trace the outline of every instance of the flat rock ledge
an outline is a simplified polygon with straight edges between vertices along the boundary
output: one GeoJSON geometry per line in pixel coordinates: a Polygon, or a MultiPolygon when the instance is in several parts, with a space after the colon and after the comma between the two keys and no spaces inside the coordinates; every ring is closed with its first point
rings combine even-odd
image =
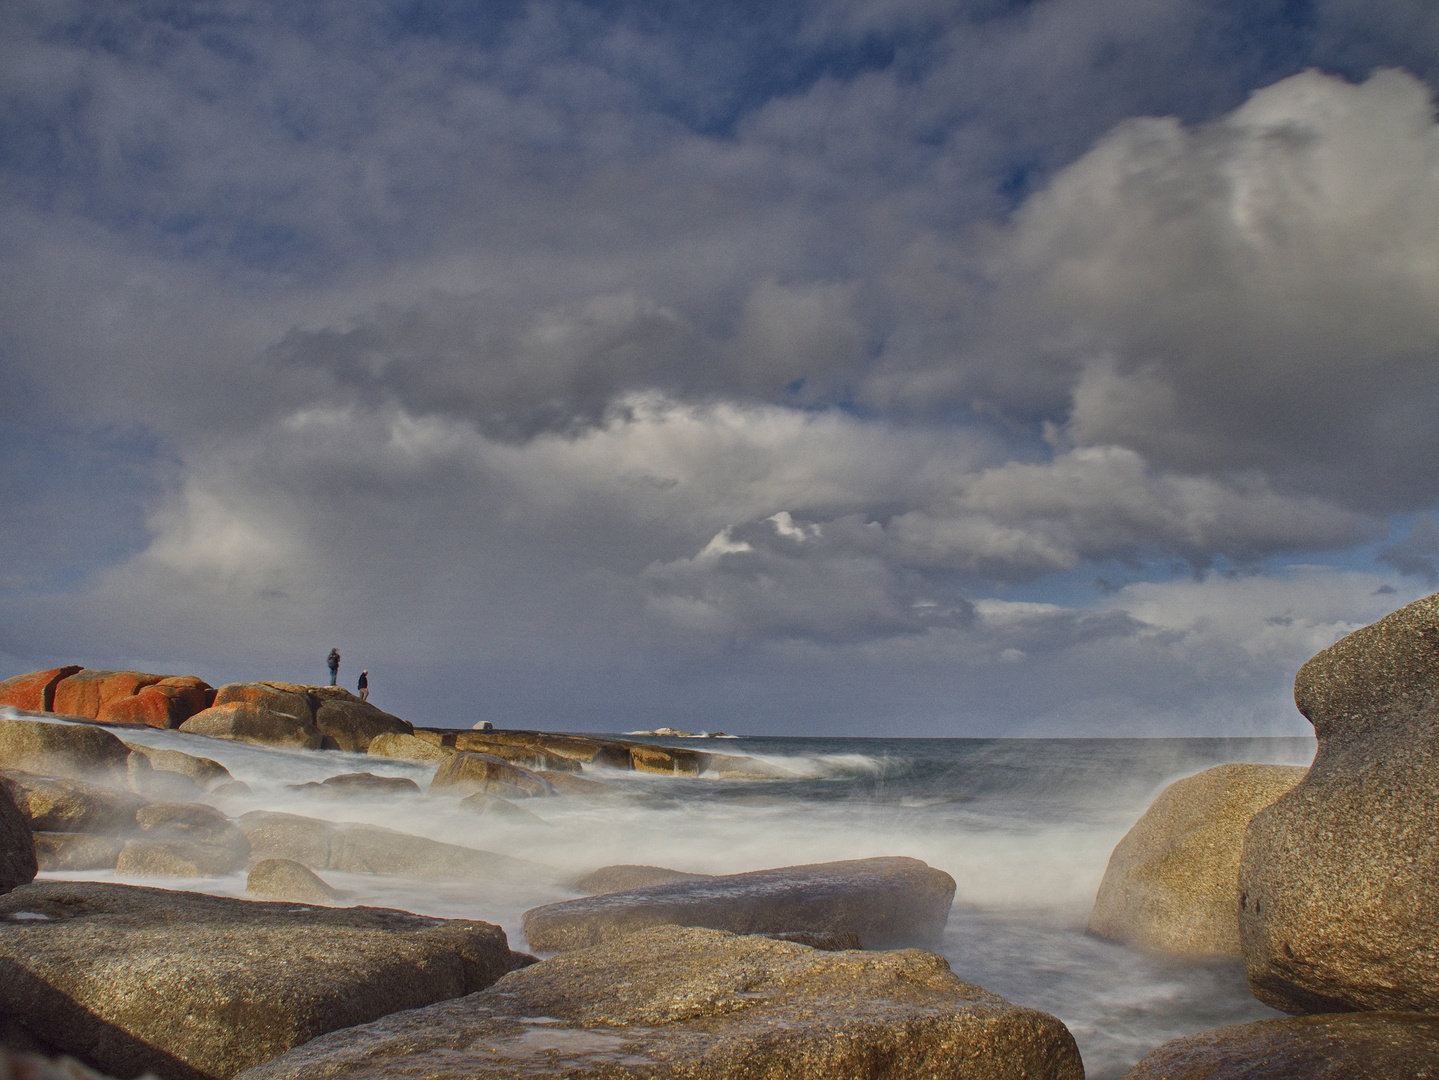
{"type": "Polygon", "coordinates": [[[533,908],[523,915],[524,934],[531,948],[540,952],[561,952],[608,942],[646,928],[663,925],[703,927],[743,934],[763,934],[796,931],[854,932],[870,948],[901,944],[921,944],[937,939],[947,920],[956,885],[949,875],[913,858],[888,857],[787,867],[753,872],[677,881],[602,894],[533,908]]]}
{"type": "Polygon", "coordinates": [[[1439,1016],[1397,1012],[1371,1012],[1318,1015],[1265,1021],[1216,1029],[1165,1044],[1143,1059],[1126,1074],[1123,1080],[1434,1080],[1439,1077],[1439,1016]]]}
{"type": "Polygon", "coordinates": [[[521,962],[498,927],[483,922],[429,918],[378,908],[327,908],[247,901],[192,893],[100,883],[51,881],[28,884],[0,898],[0,1011],[48,1054],[65,1053],[107,1073],[130,1078],[148,1070],[167,1080],[222,1080],[327,1032],[483,989],[521,962]]]}
{"type": "Polygon", "coordinates": [[[483,992],[332,1033],[241,1074],[240,1080],[377,1080],[404,1075],[439,1080],[516,1080],[565,1077],[569,1080],[757,1080],[782,1077],[809,1080],[908,1080],[915,1077],[962,1077],[971,1080],[1083,1080],[1083,1069],[1073,1038],[1056,1017],[1012,1004],[953,975],[942,958],[916,949],[882,953],[817,951],[803,945],[696,928],[665,927],[644,931],[620,942],[571,953],[513,972],[483,992]]]}

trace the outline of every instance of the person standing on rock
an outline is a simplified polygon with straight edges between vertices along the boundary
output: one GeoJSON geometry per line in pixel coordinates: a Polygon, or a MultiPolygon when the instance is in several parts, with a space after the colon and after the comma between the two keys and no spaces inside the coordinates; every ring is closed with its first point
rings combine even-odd
{"type": "Polygon", "coordinates": [[[368,684],[368,670],[364,669],[360,674],[357,687],[361,701],[366,701],[369,693],[368,684]]]}
{"type": "Polygon", "coordinates": [[[337,648],[332,648],[327,659],[327,663],[331,676],[331,686],[337,685],[337,677],[341,656],[337,648]]]}

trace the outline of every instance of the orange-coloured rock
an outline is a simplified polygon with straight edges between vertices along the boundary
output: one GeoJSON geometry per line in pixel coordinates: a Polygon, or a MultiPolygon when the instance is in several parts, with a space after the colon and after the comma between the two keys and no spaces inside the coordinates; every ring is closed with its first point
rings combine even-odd
{"type": "Polygon", "coordinates": [[[167,676],[135,671],[118,671],[82,668],[81,670],[60,680],[55,686],[52,712],[94,719],[98,717],[102,708],[117,700],[134,696],[143,688],[161,682],[167,676]]]}
{"type": "Polygon", "coordinates": [[[552,793],[550,786],[538,774],[490,755],[470,752],[457,752],[441,764],[431,784],[430,791],[461,795],[465,795],[481,792],[506,798],[544,796],[552,793]]]}
{"type": "Polygon", "coordinates": [[[314,717],[312,704],[303,687],[258,682],[225,684],[216,691],[213,708],[238,703],[250,705],[275,713],[287,715],[306,724],[313,724],[314,717]]]}
{"type": "Polygon", "coordinates": [[[631,766],[635,771],[682,776],[697,776],[705,771],[709,763],[709,755],[698,751],[642,744],[636,744],[629,747],[631,766]]]}
{"type": "Polygon", "coordinates": [[[216,692],[203,681],[191,676],[166,677],[157,683],[142,687],[135,695],[111,700],[100,706],[95,719],[109,723],[137,723],[159,728],[176,729],[187,719],[208,707],[216,692]]]}
{"type": "Polygon", "coordinates": [[[0,706],[8,706],[31,711],[53,711],[54,690],[59,681],[82,670],[78,665],[64,667],[20,675],[0,682],[0,706]]]}

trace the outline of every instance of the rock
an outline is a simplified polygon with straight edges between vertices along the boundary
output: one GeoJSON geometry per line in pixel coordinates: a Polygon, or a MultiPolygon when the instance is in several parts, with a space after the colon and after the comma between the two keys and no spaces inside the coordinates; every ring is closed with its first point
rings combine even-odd
{"type": "Polygon", "coordinates": [[[708,879],[710,875],[694,874],[650,865],[617,864],[602,867],[574,880],[569,884],[577,891],[589,895],[612,893],[680,881],[708,879]]]}
{"type": "Polygon", "coordinates": [[[1300,669],[1295,685],[1295,703],[1315,727],[1319,748],[1309,773],[1295,788],[1253,819],[1246,834],[1240,873],[1240,930],[1250,988],[1265,1003],[1290,1013],[1364,1010],[1439,1011],[1439,907],[1435,876],[1439,873],[1439,598],[1438,594],[1416,602],[1320,651],[1300,669]]]}
{"type": "Polygon", "coordinates": [[[154,771],[173,773],[186,777],[204,790],[209,790],[234,779],[224,766],[208,758],[191,755],[177,750],[150,747],[126,741],[125,746],[134,754],[143,755],[154,771]]]}
{"type": "Polygon", "coordinates": [[[796,773],[777,765],[747,756],[710,753],[708,763],[703,775],[716,777],[722,779],[795,779],[796,773]]]}
{"type": "Polygon", "coordinates": [[[122,741],[100,727],[85,724],[53,722],[25,717],[0,718],[0,768],[47,776],[80,779],[91,778],[122,786],[128,777],[127,762],[130,752],[122,741]]]}
{"type": "Polygon", "coordinates": [[[532,824],[548,824],[542,818],[528,810],[499,797],[481,793],[476,793],[462,799],[459,804],[461,808],[480,815],[490,815],[503,819],[532,824]]]}
{"type": "Polygon", "coordinates": [[[709,763],[710,755],[698,751],[639,744],[629,747],[631,766],[635,771],[682,776],[697,776],[704,772],[709,763]]]}
{"type": "Polygon", "coordinates": [[[414,780],[403,777],[378,776],[367,772],[342,774],[329,777],[322,781],[322,786],[331,790],[357,794],[378,794],[382,795],[405,794],[420,794],[420,787],[414,780]]]}
{"type": "Polygon", "coordinates": [[[414,730],[408,722],[383,711],[367,702],[352,697],[345,691],[345,698],[333,697],[321,701],[315,711],[315,725],[323,737],[332,739],[339,750],[365,752],[373,739],[381,734],[409,734],[414,730]]]}
{"type": "Polygon", "coordinates": [[[320,749],[322,737],[312,723],[289,714],[275,711],[263,706],[241,701],[230,701],[207,709],[186,720],[179,728],[185,732],[273,746],[306,749],[320,749]]]}
{"type": "Polygon", "coordinates": [[[408,735],[400,733],[386,733],[377,736],[370,741],[366,752],[370,755],[404,760],[441,762],[453,754],[453,750],[447,749],[416,735],[408,735]]]}
{"type": "Polygon", "coordinates": [[[215,699],[216,691],[202,680],[192,676],[167,676],[154,683],[142,686],[133,696],[115,698],[105,701],[98,710],[94,717],[104,723],[139,723],[158,728],[175,729],[191,716],[209,707],[215,699]]]}
{"type": "Polygon", "coordinates": [[[40,871],[83,871],[115,868],[119,855],[127,842],[124,838],[111,835],[70,832],[34,832],[34,850],[40,871]]]}
{"type": "Polygon", "coordinates": [[[581,736],[558,735],[546,732],[526,731],[500,731],[492,730],[483,735],[486,742],[498,742],[535,748],[585,764],[596,764],[629,771],[631,765],[629,748],[631,744],[622,740],[603,739],[581,736]]]}
{"type": "Polygon", "coordinates": [[[1238,870],[1245,829],[1253,816],[1297,784],[1307,771],[1302,767],[1253,764],[1223,764],[1167,786],[1113,851],[1090,917],[1088,931],[1103,937],[1128,942],[1152,951],[1179,955],[1241,957],[1238,918],[1238,870]]]}
{"type": "Polygon", "coordinates": [[[0,1045],[0,1076],[8,1080],[112,1080],[114,1079],[85,1066],[66,1056],[56,1057],[0,1045]]]}
{"type": "Polygon", "coordinates": [[[555,874],[539,865],[486,851],[447,844],[375,826],[350,823],[336,823],[295,815],[265,811],[251,811],[238,820],[256,858],[288,858],[316,870],[383,874],[438,879],[477,879],[543,881],[553,880],[555,874]]]}
{"type": "Polygon", "coordinates": [[[246,893],[258,899],[329,906],[339,899],[338,893],[303,864],[287,859],[265,859],[255,865],[248,875],[246,893]]]}
{"type": "Polygon", "coordinates": [[[863,946],[858,934],[850,932],[820,931],[793,931],[763,935],[774,940],[793,942],[823,951],[861,950],[863,946]]]}
{"type": "Polygon", "coordinates": [[[454,754],[442,763],[431,782],[430,792],[463,795],[481,792],[507,798],[523,798],[551,795],[552,790],[545,780],[532,771],[490,755],[463,751],[454,754]]]}
{"type": "Polygon", "coordinates": [[[154,803],[142,808],[135,817],[142,834],[124,845],[115,864],[116,874],[137,877],[197,877],[220,876],[242,869],[250,856],[250,845],[243,832],[215,809],[204,804],[154,803]]]}
{"type": "Polygon", "coordinates": [[[205,791],[189,778],[173,772],[155,770],[145,755],[132,751],[127,762],[128,785],[132,791],[147,798],[169,801],[186,802],[200,801],[205,791]]]}
{"type": "Polygon", "coordinates": [[[493,730],[493,724],[489,721],[479,721],[472,725],[472,730],[479,731],[489,731],[493,730]]]}
{"type": "Polygon", "coordinates": [[[907,1080],[914,1077],[962,1077],[974,1080],[1081,1080],[1084,1072],[1072,1038],[1060,1021],[960,981],[939,956],[914,950],[875,954],[820,952],[797,944],[699,929],[664,928],[645,931],[620,943],[556,957],[513,972],[487,991],[331,1034],[244,1073],[240,1080],[378,1080],[403,1075],[439,1080],[522,1080],[526,1078],[685,1080],[753,1080],[782,1077],[822,1080],[907,1080]]]}
{"type": "Polygon", "coordinates": [[[58,832],[110,833],[130,830],[136,828],[136,814],[147,801],[130,793],[74,780],[57,779],[19,772],[10,772],[0,775],[0,780],[34,831],[58,832]]]}
{"type": "Polygon", "coordinates": [[[514,964],[502,930],[486,923],[418,917],[404,912],[367,908],[316,909],[113,884],[56,881],[25,885],[0,901],[0,1010],[55,1048],[121,1077],[130,1077],[148,1069],[169,1080],[223,1079],[331,1030],[364,1023],[397,1009],[407,1009],[477,991],[490,984],[514,964]],[[16,920],[18,911],[45,917],[16,920]]]}
{"type": "Polygon", "coordinates": [[[307,725],[314,725],[314,709],[307,688],[291,684],[264,682],[227,684],[216,690],[214,706],[239,703],[250,705],[272,712],[288,716],[307,725]]]}
{"type": "Polygon", "coordinates": [[[59,681],[82,670],[78,664],[20,675],[0,682],[0,706],[9,706],[23,710],[49,712],[54,711],[54,690],[59,681]]]}
{"type": "Polygon", "coordinates": [[[570,757],[553,753],[538,745],[515,743],[490,738],[473,731],[441,731],[430,729],[420,731],[417,736],[439,748],[488,754],[530,769],[569,773],[579,773],[582,767],[579,762],[570,757]]]}
{"type": "Polygon", "coordinates": [[[607,942],[645,928],[660,925],[700,926],[749,935],[793,931],[836,931],[857,933],[870,948],[934,940],[943,930],[955,890],[953,878],[912,858],[890,857],[797,866],[647,886],[542,906],[525,912],[522,922],[529,946],[539,952],[566,951],[607,942]]]}
{"type": "Polygon", "coordinates": [[[559,773],[546,770],[537,774],[550,787],[552,794],[585,798],[599,798],[616,794],[616,788],[612,785],[570,773],[559,773]]]}
{"type": "Polygon", "coordinates": [[[1370,1012],[1285,1018],[1219,1028],[1164,1044],[1126,1072],[1124,1080],[1432,1080],[1439,1077],[1439,1016],[1397,1012],[1370,1012]]]}
{"type": "Polygon", "coordinates": [[[54,687],[53,712],[92,719],[99,715],[101,708],[113,701],[134,696],[143,687],[160,682],[166,676],[136,671],[119,671],[84,668],[59,680],[54,687]]]}
{"type": "Polygon", "coordinates": [[[38,870],[37,856],[30,826],[26,817],[7,790],[0,788],[0,893],[6,893],[33,880],[38,870]]]}

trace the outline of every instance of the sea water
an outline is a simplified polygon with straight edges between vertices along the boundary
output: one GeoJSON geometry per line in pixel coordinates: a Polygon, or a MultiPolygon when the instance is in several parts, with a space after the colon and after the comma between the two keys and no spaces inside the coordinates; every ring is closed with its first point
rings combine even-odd
{"type": "MultiPolygon", "coordinates": [[[[1111,1080],[1160,1043],[1215,1026],[1278,1016],[1249,995],[1240,963],[1157,958],[1086,934],[1087,915],[1113,846],[1168,783],[1219,763],[1238,761],[1308,764],[1315,750],[1313,739],[937,739],[743,738],[719,742],[666,738],[645,740],[756,757],[793,775],[785,779],[749,780],[670,777],[587,768],[613,788],[605,798],[525,799],[534,819],[513,821],[463,811],[456,801],[425,796],[349,797],[292,786],[349,771],[411,777],[424,789],[435,766],[333,752],[285,751],[170,732],[124,730],[124,738],[213,757],[251,787],[249,793],[213,799],[232,817],[253,809],[280,810],[333,820],[368,822],[555,867],[554,882],[612,863],[638,863],[712,875],[796,864],[889,855],[913,856],[955,877],[956,900],[939,949],[962,979],[1062,1018],[1079,1044],[1090,1080],[1111,1080]]],[[[440,882],[325,872],[347,903],[388,906],[436,916],[478,918],[502,925],[515,948],[525,948],[520,916],[528,908],[578,895],[561,883],[440,882]]],[[[215,879],[167,880],[165,886],[243,896],[244,874],[215,879]]],[[[47,876],[116,881],[112,872],[47,876]]]]}

